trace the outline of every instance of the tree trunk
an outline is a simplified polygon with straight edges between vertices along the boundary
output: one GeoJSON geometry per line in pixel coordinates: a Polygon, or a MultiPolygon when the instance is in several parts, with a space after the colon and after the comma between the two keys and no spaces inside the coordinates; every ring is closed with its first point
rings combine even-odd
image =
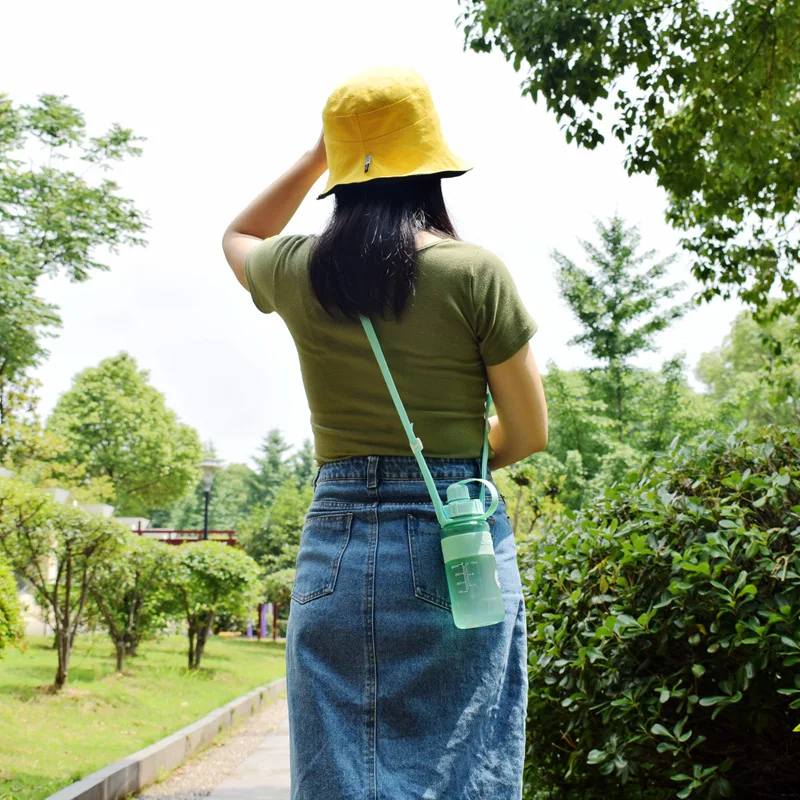
{"type": "Polygon", "coordinates": [[[126,650],[124,643],[120,641],[115,642],[116,658],[116,668],[117,672],[122,672],[124,667],[124,662],[125,658],[126,650]]]}
{"type": "Polygon", "coordinates": [[[188,631],[189,644],[188,667],[191,670],[195,669],[195,629],[194,622],[190,620],[188,631]]]}
{"type": "Polygon", "coordinates": [[[68,632],[59,627],[56,633],[58,657],[58,666],[55,681],[56,690],[60,690],[67,683],[70,654],[71,650],[70,643],[71,638],[68,632]]]}
{"type": "Polygon", "coordinates": [[[208,613],[207,621],[199,627],[197,638],[197,644],[195,652],[195,664],[194,668],[198,668],[201,660],[209,632],[210,634],[214,616],[214,612],[212,611],[208,613]]]}

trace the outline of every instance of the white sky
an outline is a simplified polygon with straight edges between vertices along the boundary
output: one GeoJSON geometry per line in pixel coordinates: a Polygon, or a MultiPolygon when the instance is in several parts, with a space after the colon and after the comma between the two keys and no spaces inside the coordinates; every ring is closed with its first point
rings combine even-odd
{"type": "MultiPolygon", "coordinates": [[[[678,251],[678,234],[664,222],[665,198],[652,178],[626,176],[621,145],[612,142],[592,152],[566,144],[555,118],[520,94],[521,75],[499,55],[464,52],[458,2],[347,0],[287,3],[107,2],[27,0],[4,9],[0,77],[14,104],[34,103],[39,93],[63,94],[85,114],[89,135],[100,135],[115,121],[147,138],[143,154],[108,173],[151,219],[147,248],[128,248],[117,254],[97,253],[112,269],[78,285],[61,278],[42,280],[39,294],[60,306],[64,326],[58,338],[47,341],[51,356],[36,374],[43,382],[41,411],[46,415],[77,372],[125,349],[135,358],[183,421],[195,427],[226,461],[248,461],[268,429],[278,426],[293,445],[312,435],[294,342],[279,315],[261,315],[226,264],[221,247],[222,232],[235,215],[319,138],[323,102],[339,82],[367,67],[396,64],[415,67],[429,83],[449,146],[475,168],[462,177],[443,181],[445,196],[460,237],[494,251],[506,262],[530,311],[541,327],[531,343],[542,370],[551,358],[564,369],[589,364],[581,348],[566,345],[578,326],[556,290],[553,248],[584,264],[580,239],[595,239],[593,218],[606,219],[616,211],[641,230],[643,249],[656,249],[660,257],[678,251]]],[[[637,362],[654,368],[667,358],[684,351],[692,368],[702,353],[720,344],[740,304],[717,301],[693,311],[660,337],[661,350],[637,362]]],[[[333,198],[315,199],[326,181],[322,176],[283,233],[319,232],[333,208],[333,198]]],[[[681,253],[670,274],[694,288],[686,256],[681,253]]]]}

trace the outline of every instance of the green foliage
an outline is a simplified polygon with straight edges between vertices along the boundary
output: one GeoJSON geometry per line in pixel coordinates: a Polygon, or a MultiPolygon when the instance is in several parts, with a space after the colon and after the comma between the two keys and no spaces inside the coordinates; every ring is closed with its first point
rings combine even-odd
{"type": "MultiPolygon", "coordinates": [[[[597,470],[613,436],[614,421],[608,413],[605,400],[599,397],[594,385],[585,371],[568,372],[560,370],[554,362],[549,362],[543,382],[548,404],[548,427],[549,431],[547,452],[564,463],[570,450],[579,453],[585,473],[594,474],[597,470]]],[[[631,397],[631,392],[626,392],[627,397],[631,397]]]]}
{"type": "Polygon", "coordinates": [[[129,534],[125,526],[115,520],[96,516],[75,507],[57,504],[47,493],[14,480],[0,478],[0,552],[14,570],[24,576],[35,589],[41,603],[51,612],[55,629],[59,663],[55,684],[59,688],[66,684],[72,643],[79,627],[100,566],[115,556],[129,534]]]}
{"type": "Polygon", "coordinates": [[[696,368],[696,375],[706,386],[719,416],[731,420],[746,420],[753,429],[766,424],[800,425],[800,317],[786,315],[780,316],[767,323],[758,324],[751,314],[744,312],[737,316],[721,347],[703,355],[696,368]]]}
{"type": "Polygon", "coordinates": [[[299,549],[300,537],[308,508],[313,496],[313,486],[309,483],[298,490],[296,480],[292,477],[288,477],[275,493],[271,502],[267,505],[254,507],[239,529],[240,541],[247,553],[254,558],[267,573],[295,566],[299,549]]]}
{"type": "Polygon", "coordinates": [[[791,733],[800,716],[800,446],[797,429],[773,428],[758,436],[712,434],[693,447],[674,447],[642,476],[635,471],[578,514],[567,516],[521,555],[521,572],[526,589],[530,639],[528,772],[536,783],[563,788],[556,796],[565,798],[712,797],[790,797],[800,784],[799,740],[791,733]]]}
{"type": "Polygon", "coordinates": [[[595,378],[603,392],[607,409],[616,421],[618,442],[623,442],[626,403],[625,398],[626,379],[630,371],[630,359],[642,352],[655,350],[654,337],[687,311],[687,303],[674,305],[664,310],[658,309],[663,301],[674,296],[683,284],[658,286],[674,256],[659,262],[640,273],[639,266],[654,255],[653,250],[637,256],[640,238],[636,227],[626,229],[622,220],[615,215],[607,224],[595,223],[601,242],[599,247],[583,241],[583,247],[593,266],[592,272],[581,268],[556,250],[553,257],[559,265],[557,276],[561,293],[581,325],[582,331],[568,343],[582,345],[594,359],[604,365],[595,378]]]}
{"type": "Polygon", "coordinates": [[[199,666],[205,644],[216,614],[243,616],[258,602],[260,593],[260,571],[257,563],[243,551],[214,541],[204,541],[176,547],[175,562],[170,579],[175,604],[188,623],[189,635],[189,669],[195,669],[199,666]]]}
{"type": "Polygon", "coordinates": [[[102,617],[116,651],[118,672],[123,669],[125,655],[135,655],[139,642],[156,638],[165,630],[170,617],[169,606],[174,604],[168,578],[174,555],[170,547],[160,542],[129,533],[125,538],[124,548],[99,566],[90,594],[102,617]]]}
{"type": "Polygon", "coordinates": [[[79,373],[68,391],[61,395],[47,423],[47,430],[67,441],[67,447],[58,458],[59,462],[84,465],[88,477],[107,476],[114,485],[116,513],[120,515],[144,515],[148,508],[167,504],[182,495],[198,478],[197,464],[202,456],[200,440],[195,430],[179,421],[175,413],[166,407],[164,396],[148,383],[149,371],[138,369],[135,359],[123,352],[79,373]]]}
{"type": "Polygon", "coordinates": [[[632,367],[627,368],[622,377],[622,442],[619,436],[619,419],[608,407],[608,380],[601,369],[563,371],[551,362],[543,379],[549,409],[549,437],[547,451],[529,458],[538,475],[562,473],[564,477],[563,487],[556,492],[560,502],[574,509],[620,477],[627,467],[664,449],[677,436],[687,439],[716,425],[715,406],[708,398],[693,391],[687,384],[683,359],[672,359],[665,362],[659,372],[632,367]],[[561,465],[555,469],[550,459],[561,465]]]}
{"type": "Polygon", "coordinates": [[[4,558],[0,554],[0,658],[2,658],[3,650],[11,646],[21,647],[24,635],[22,611],[17,595],[17,588],[14,575],[4,558]]]}
{"type": "MultiPolygon", "coordinates": [[[[42,343],[43,337],[56,335],[49,329],[61,327],[61,322],[56,307],[41,300],[35,293],[37,274],[31,265],[26,265],[17,248],[3,234],[2,202],[0,202],[0,424],[9,425],[13,408],[13,394],[18,391],[28,370],[38,365],[48,354],[42,343]]],[[[0,459],[5,458],[7,446],[0,440],[0,459]]],[[[0,167],[0,194],[2,191],[3,173],[0,167]]]]}
{"type": "Polygon", "coordinates": [[[39,96],[37,106],[14,106],[7,95],[0,93],[0,461],[19,464],[20,450],[29,450],[31,429],[17,418],[18,394],[29,395],[26,377],[49,354],[42,341],[62,325],[56,306],[46,303],[35,293],[40,276],[62,271],[75,281],[85,280],[92,269],[108,270],[107,266],[91,258],[95,248],[107,247],[116,252],[119,246],[146,244],[138,235],[149,226],[130,200],[118,196],[118,185],[107,179],[91,185],[83,176],[95,167],[108,171],[110,162],[141,154],[132,131],[114,125],[105,136],[87,138],[83,114],[65,102],[65,97],[45,94],[39,96]],[[44,151],[47,160],[38,168],[31,162],[30,153],[44,151]],[[81,173],[57,166],[75,156],[81,173]]]}
{"type": "MultiPolygon", "coordinates": [[[[236,530],[247,513],[250,500],[250,482],[254,474],[252,469],[246,465],[233,463],[215,471],[209,504],[209,529],[218,530],[236,530]]],[[[151,527],[163,527],[178,530],[193,530],[202,529],[204,520],[204,508],[205,496],[202,479],[198,479],[192,491],[175,501],[165,509],[153,509],[148,514],[151,527]]]]}
{"type": "Polygon", "coordinates": [[[256,464],[256,469],[251,481],[251,505],[268,505],[280,487],[292,472],[291,465],[286,458],[286,453],[291,449],[291,445],[287,443],[279,429],[273,427],[263,439],[260,449],[262,453],[253,459],[256,464]]]}
{"type": "Polygon", "coordinates": [[[508,516],[518,541],[532,534],[535,529],[540,529],[564,509],[560,498],[570,495],[570,491],[581,476],[582,471],[580,465],[574,461],[564,464],[547,452],[539,452],[494,473],[495,481],[506,502],[508,516]]]}
{"type": "Polygon", "coordinates": [[[145,215],[135,209],[133,202],[119,196],[117,184],[105,178],[94,186],[83,179],[88,167],[109,171],[111,162],[141,155],[142,151],[135,143],[144,139],[114,123],[105,135],[88,137],[82,112],[66,103],[66,96],[43,94],[38,96],[38,106],[22,105],[16,108],[6,94],[0,94],[0,252],[10,253],[12,261],[30,268],[34,274],[54,274],[61,270],[74,281],[84,281],[92,269],[107,271],[107,266],[91,259],[93,249],[102,245],[116,252],[121,245],[142,245],[146,243],[139,235],[149,227],[145,215]],[[14,158],[15,151],[21,156],[30,145],[45,147],[48,162],[37,169],[30,166],[28,158],[14,158]],[[64,162],[76,155],[81,173],[54,167],[53,160],[64,162]]]}
{"type": "Polygon", "coordinates": [[[612,117],[610,132],[625,145],[628,174],[654,172],[669,198],[667,221],[686,233],[681,244],[694,255],[693,275],[704,284],[703,298],[735,293],[756,308],[763,308],[776,280],[786,297],[781,310],[796,308],[800,299],[797,285],[790,273],[800,260],[797,213],[800,167],[797,121],[800,116],[800,0],[735,1],[725,4],[655,3],[644,0],[613,2],[592,0],[458,0],[466,8],[461,18],[467,46],[478,53],[498,49],[518,70],[526,62],[522,92],[536,101],[540,95],[559,121],[565,119],[566,140],[591,149],[604,141],[603,115],[612,117]]]}
{"type": "Polygon", "coordinates": [[[270,573],[265,576],[263,583],[264,589],[264,597],[268,602],[272,602],[280,609],[286,609],[290,606],[291,593],[295,578],[296,572],[295,568],[287,568],[270,573]]]}
{"type": "Polygon", "coordinates": [[[299,489],[313,481],[316,470],[313,445],[310,439],[305,439],[301,447],[290,458],[291,469],[296,479],[297,483],[299,489]]]}

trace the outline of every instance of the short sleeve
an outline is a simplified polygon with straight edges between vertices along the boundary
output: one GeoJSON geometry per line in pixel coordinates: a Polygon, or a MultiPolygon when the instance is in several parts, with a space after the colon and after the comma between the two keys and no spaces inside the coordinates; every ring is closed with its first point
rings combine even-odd
{"type": "Polygon", "coordinates": [[[266,239],[252,247],[245,257],[245,274],[249,291],[254,304],[262,313],[271,313],[275,311],[275,277],[280,256],[280,240],[287,238],[283,236],[274,236],[266,239]]]}
{"type": "Polygon", "coordinates": [[[489,366],[500,364],[519,351],[537,331],[538,327],[523,303],[509,270],[499,257],[487,250],[479,248],[472,269],[472,295],[476,333],[483,362],[489,366]]]}
{"type": "Polygon", "coordinates": [[[308,259],[308,244],[314,240],[314,235],[291,234],[268,237],[252,247],[245,258],[244,269],[248,287],[255,306],[263,313],[280,312],[280,305],[286,298],[281,295],[287,291],[296,291],[296,285],[292,278],[301,267],[305,267],[308,259]]]}

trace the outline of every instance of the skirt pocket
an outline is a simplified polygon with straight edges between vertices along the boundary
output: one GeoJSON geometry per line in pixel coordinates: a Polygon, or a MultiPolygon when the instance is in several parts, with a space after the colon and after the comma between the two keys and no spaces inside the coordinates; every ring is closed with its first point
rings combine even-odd
{"type": "Polygon", "coordinates": [[[342,557],[349,541],[353,517],[353,512],[341,512],[307,515],[301,535],[296,567],[296,573],[290,597],[299,603],[305,603],[334,592],[342,557]]]}
{"type": "MultiPolygon", "coordinates": [[[[415,595],[418,599],[450,611],[452,607],[447,580],[441,543],[441,528],[435,513],[409,513],[407,517],[407,528],[413,587],[415,595]]],[[[490,530],[493,530],[495,519],[489,516],[488,521],[490,530]]]]}

